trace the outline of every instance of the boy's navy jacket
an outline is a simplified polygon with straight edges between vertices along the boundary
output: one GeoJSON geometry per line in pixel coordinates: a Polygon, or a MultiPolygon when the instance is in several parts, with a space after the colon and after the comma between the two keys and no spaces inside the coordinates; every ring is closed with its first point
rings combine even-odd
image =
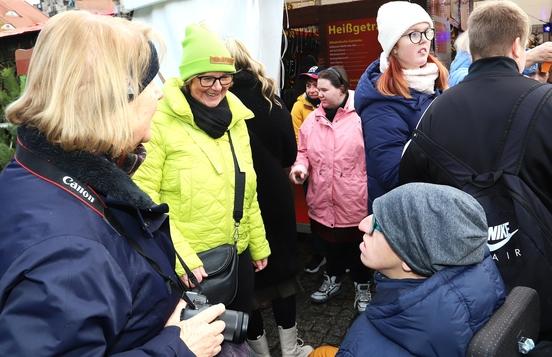
{"type": "MultiPolygon", "coordinates": [[[[13,160],[0,175],[0,200],[2,207],[0,218],[0,356],[99,356],[103,355],[132,356],[194,356],[179,337],[179,327],[163,327],[180,299],[180,292],[165,281],[118,231],[132,236],[146,254],[155,261],[164,274],[177,279],[174,272],[174,251],[169,235],[166,205],[156,206],[130,180],[125,174],[104,158],[96,157],[90,161],[80,155],[72,155],[78,162],[68,161],[63,164],[74,167],[71,177],[88,177],[105,204],[105,216],[95,211],[63,189],[30,172],[13,160]],[[110,222],[116,222],[117,230],[107,223],[108,217],[110,222]]],[[[34,145],[43,140],[34,136],[34,145]]]]}
{"type": "Polygon", "coordinates": [[[384,96],[377,89],[377,82],[381,74],[379,67],[379,59],[370,64],[361,77],[356,88],[354,97],[355,109],[362,121],[366,158],[366,166],[368,177],[369,212],[372,213],[372,202],[378,197],[398,186],[399,180],[399,165],[404,146],[411,137],[411,135],[423,113],[432,101],[439,93],[431,95],[423,93],[410,89],[412,98],[408,99],[401,96],[384,96]]]}
{"type": "Polygon", "coordinates": [[[337,355],[338,357],[361,356],[417,356],[432,357],[445,356],[450,357],[466,355],[467,348],[472,337],[490,318],[494,311],[500,307],[505,297],[505,289],[497,268],[491,257],[487,256],[484,261],[476,265],[446,268],[436,273],[428,279],[419,281],[412,279],[388,279],[376,273],[377,293],[373,302],[369,305],[364,313],[357,318],[348,332],[337,355]]]}

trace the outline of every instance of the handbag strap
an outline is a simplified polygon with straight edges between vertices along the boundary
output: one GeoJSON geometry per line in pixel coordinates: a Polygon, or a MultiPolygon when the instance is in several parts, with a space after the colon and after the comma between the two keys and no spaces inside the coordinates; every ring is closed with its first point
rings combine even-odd
{"type": "Polygon", "coordinates": [[[235,179],[234,202],[233,217],[234,221],[234,231],[233,233],[234,245],[236,245],[239,237],[239,228],[240,222],[243,216],[243,208],[245,189],[245,185],[246,177],[245,172],[241,171],[239,166],[229,129],[227,132],[233,158],[234,166],[235,179]]]}
{"type": "MultiPolygon", "coordinates": [[[[234,164],[235,180],[234,208],[233,211],[234,227],[233,236],[234,244],[236,247],[239,236],[239,228],[240,222],[243,216],[243,207],[245,188],[245,172],[241,172],[238,162],[230,133],[230,131],[227,131],[234,164]]],[[[201,285],[193,273],[175,249],[175,253],[179,261],[187,274],[188,278],[197,289],[202,293],[201,285]]]]}

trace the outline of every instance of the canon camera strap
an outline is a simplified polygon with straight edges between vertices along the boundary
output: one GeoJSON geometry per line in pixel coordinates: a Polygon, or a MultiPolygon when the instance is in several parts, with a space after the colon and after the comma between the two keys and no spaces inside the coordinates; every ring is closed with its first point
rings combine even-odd
{"type": "MultiPolygon", "coordinates": [[[[58,168],[50,162],[40,157],[24,146],[18,137],[15,156],[15,161],[25,169],[34,175],[54,185],[70,194],[98,214],[107,223],[120,234],[126,238],[132,248],[147,261],[150,265],[164,280],[166,284],[178,287],[181,292],[181,296],[191,308],[195,309],[195,305],[185,293],[187,289],[178,277],[178,275],[175,271],[176,282],[162,271],[157,262],[146,254],[138,242],[130,236],[123,234],[113,226],[106,217],[105,204],[98,194],[89,186],[81,182],[58,168]]],[[[175,250],[174,250],[179,259],[182,259],[175,250]]]]}

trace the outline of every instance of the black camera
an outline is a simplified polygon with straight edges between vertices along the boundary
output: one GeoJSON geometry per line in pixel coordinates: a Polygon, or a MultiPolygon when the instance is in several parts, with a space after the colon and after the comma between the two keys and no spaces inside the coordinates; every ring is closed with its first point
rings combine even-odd
{"type": "MultiPolygon", "coordinates": [[[[243,312],[231,310],[226,310],[223,314],[219,316],[217,320],[221,320],[225,322],[225,328],[223,332],[224,340],[233,342],[234,343],[240,343],[245,342],[249,320],[249,315],[243,312]]],[[[196,292],[190,291],[185,292],[185,293],[195,306],[195,309],[188,305],[182,310],[180,319],[185,320],[192,317],[211,306],[208,301],[207,297],[196,292]]]]}

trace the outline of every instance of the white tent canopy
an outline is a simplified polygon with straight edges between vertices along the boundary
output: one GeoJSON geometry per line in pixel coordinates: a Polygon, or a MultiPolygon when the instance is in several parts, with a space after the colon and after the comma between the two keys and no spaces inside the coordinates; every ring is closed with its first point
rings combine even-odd
{"type": "Polygon", "coordinates": [[[184,37],[184,29],[189,23],[205,22],[209,27],[223,38],[231,37],[239,39],[246,44],[254,57],[266,66],[267,74],[278,81],[280,72],[280,54],[284,0],[182,0],[178,1],[164,0],[123,0],[122,5],[126,11],[134,10],[134,20],[144,22],[149,24],[164,37],[167,47],[167,51],[161,67],[161,72],[166,78],[178,75],[178,70],[182,53],[181,42],[184,37]]]}
{"type": "MultiPolygon", "coordinates": [[[[529,16],[531,25],[536,25],[549,22],[552,11],[552,0],[510,0],[519,5],[529,16]]],[[[475,5],[476,7],[484,2],[484,0],[476,0],[475,5]]],[[[507,26],[507,24],[504,25],[507,26]]]]}
{"type": "Polygon", "coordinates": [[[516,3],[529,15],[530,19],[530,23],[534,25],[545,23],[550,21],[550,17],[552,12],[552,0],[511,0],[516,3]]]}

